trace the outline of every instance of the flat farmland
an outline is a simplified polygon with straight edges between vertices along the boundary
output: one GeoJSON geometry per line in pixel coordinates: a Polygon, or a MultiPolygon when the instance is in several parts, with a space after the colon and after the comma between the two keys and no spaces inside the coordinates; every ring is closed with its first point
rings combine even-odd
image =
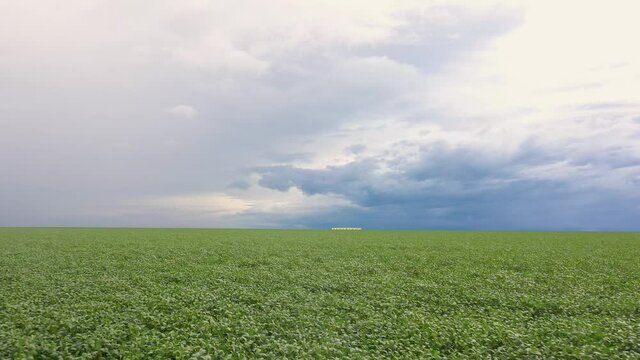
{"type": "Polygon", "coordinates": [[[0,358],[475,358],[640,358],[640,233],[375,231],[152,229],[0,228],[0,358]]]}

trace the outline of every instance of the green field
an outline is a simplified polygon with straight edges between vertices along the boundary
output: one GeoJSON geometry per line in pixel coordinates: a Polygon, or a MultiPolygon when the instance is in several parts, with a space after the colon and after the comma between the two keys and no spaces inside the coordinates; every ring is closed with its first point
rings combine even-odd
{"type": "Polygon", "coordinates": [[[640,358],[640,233],[468,232],[249,230],[105,229],[36,229],[0,228],[0,358],[283,358],[481,358],[551,358],[640,358]]]}

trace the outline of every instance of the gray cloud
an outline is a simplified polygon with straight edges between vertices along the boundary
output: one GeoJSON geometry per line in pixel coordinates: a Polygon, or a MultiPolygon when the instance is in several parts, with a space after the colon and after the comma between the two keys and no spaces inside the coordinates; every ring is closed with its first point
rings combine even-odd
{"type": "MultiPolygon", "coordinates": [[[[342,196],[367,209],[338,209],[331,219],[340,223],[346,212],[350,214],[347,218],[359,225],[371,227],[439,228],[530,229],[592,230],[637,229],[636,217],[640,215],[640,193],[637,188],[617,189],[604,189],[592,182],[593,173],[558,179],[538,179],[522,176],[521,170],[534,166],[542,166],[555,163],[568,154],[552,156],[535,148],[528,142],[510,157],[502,157],[474,148],[448,148],[440,144],[422,146],[420,156],[412,162],[376,159],[359,160],[340,166],[332,166],[322,169],[307,169],[288,166],[279,166],[255,169],[261,174],[260,185],[281,191],[296,187],[308,194],[334,194],[342,196]],[[384,167],[386,172],[378,171],[384,167]]],[[[620,167],[616,161],[606,159],[601,163],[611,170],[620,167]]],[[[629,166],[637,165],[640,158],[629,159],[629,166]]],[[[316,223],[323,226],[328,222],[321,221],[316,223]]],[[[635,172],[640,173],[640,165],[635,172]]],[[[618,149],[609,149],[614,153],[618,149]]]]}
{"type": "Polygon", "coordinates": [[[361,153],[365,151],[367,147],[366,146],[365,144],[353,144],[355,145],[348,146],[348,147],[344,149],[344,152],[348,154],[354,154],[356,155],[361,153]]]}
{"type": "Polygon", "coordinates": [[[227,185],[227,188],[232,189],[246,190],[250,188],[250,184],[248,182],[240,180],[236,181],[235,181],[227,185]]]}

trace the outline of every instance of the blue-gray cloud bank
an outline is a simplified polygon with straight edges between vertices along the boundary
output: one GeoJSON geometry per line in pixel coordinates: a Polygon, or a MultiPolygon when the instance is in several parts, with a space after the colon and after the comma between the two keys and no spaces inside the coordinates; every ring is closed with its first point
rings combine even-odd
{"type": "MultiPolygon", "coordinates": [[[[325,227],[335,224],[355,224],[369,228],[432,229],[500,229],[523,230],[607,230],[638,230],[639,202],[625,190],[607,189],[588,184],[590,179],[581,177],[561,179],[536,179],[521,175],[521,169],[557,160],[541,154],[534,156],[522,154],[506,161],[494,161],[466,150],[438,151],[430,155],[427,149],[417,162],[385,164],[388,169],[380,174],[380,160],[368,159],[322,169],[307,169],[288,166],[279,166],[257,169],[262,176],[258,184],[279,191],[286,191],[293,187],[301,189],[306,195],[333,194],[347,199],[358,206],[354,208],[343,208],[319,218],[309,217],[303,221],[314,227],[325,227]]],[[[637,178],[634,185],[639,187],[640,183],[637,178]]]]}

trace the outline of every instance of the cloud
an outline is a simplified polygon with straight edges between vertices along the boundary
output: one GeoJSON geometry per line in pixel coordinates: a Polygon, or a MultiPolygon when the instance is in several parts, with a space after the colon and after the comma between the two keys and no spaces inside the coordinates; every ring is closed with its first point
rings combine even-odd
{"type": "MultiPolygon", "coordinates": [[[[250,203],[244,200],[224,194],[213,193],[211,194],[201,194],[163,197],[154,198],[147,200],[141,200],[143,206],[148,206],[154,208],[193,213],[202,216],[231,215],[240,213],[250,208],[250,203]]],[[[134,204],[134,208],[138,208],[137,204],[134,204]]]]}
{"type": "Polygon", "coordinates": [[[344,152],[348,154],[352,154],[357,155],[363,153],[367,148],[368,147],[364,144],[353,144],[355,145],[348,146],[348,147],[344,149],[344,152]]]}
{"type": "MultiPolygon", "coordinates": [[[[482,154],[478,149],[436,147],[423,149],[417,161],[409,162],[396,161],[386,162],[381,159],[369,159],[321,169],[308,169],[283,166],[256,169],[261,175],[259,185],[284,192],[294,187],[309,195],[326,194],[342,197],[358,205],[357,209],[351,209],[351,218],[360,225],[369,227],[446,228],[561,229],[565,230],[578,229],[632,229],[635,223],[633,219],[640,209],[637,205],[640,198],[636,185],[638,179],[619,174],[632,182],[618,188],[605,186],[599,169],[575,166],[548,158],[546,154],[530,153],[525,147],[511,156],[497,159],[489,153],[482,154]]],[[[343,210],[338,210],[334,219],[338,221],[343,210]]],[[[636,166],[632,174],[638,174],[640,166],[636,166]]]]}
{"type": "Polygon", "coordinates": [[[640,149],[640,52],[635,45],[637,3],[633,1],[615,0],[612,4],[544,1],[332,1],[276,2],[211,0],[162,3],[151,8],[133,3],[66,0],[55,5],[29,0],[4,5],[0,17],[0,171],[0,225],[88,225],[326,227],[330,225],[427,228],[497,228],[636,229],[640,149]]]}
{"type": "Polygon", "coordinates": [[[246,190],[250,188],[250,183],[246,181],[238,180],[240,181],[235,181],[226,186],[228,187],[226,188],[233,189],[246,190]]]}
{"type": "Polygon", "coordinates": [[[188,105],[178,105],[169,109],[168,112],[176,116],[190,119],[195,117],[198,115],[198,111],[193,107],[188,105]]]}

